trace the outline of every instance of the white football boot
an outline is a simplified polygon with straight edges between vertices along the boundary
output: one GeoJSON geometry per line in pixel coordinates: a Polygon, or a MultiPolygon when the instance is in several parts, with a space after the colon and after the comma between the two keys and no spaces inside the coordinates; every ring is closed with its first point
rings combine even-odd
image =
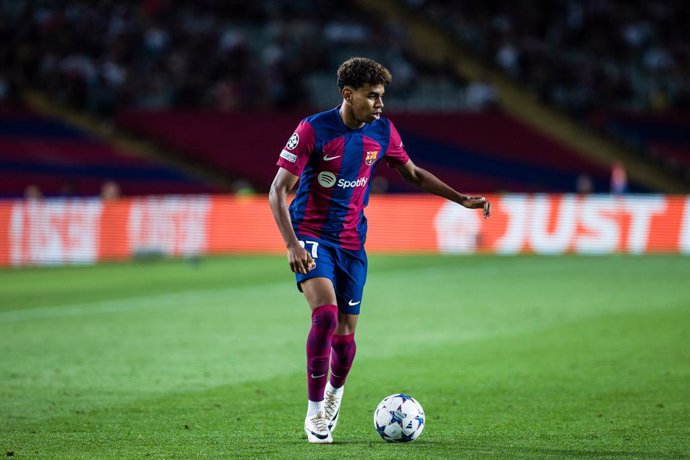
{"type": "Polygon", "coordinates": [[[325,416],[328,422],[328,428],[331,433],[335,430],[338,420],[342,398],[344,391],[344,387],[336,388],[331,386],[330,382],[328,382],[325,390],[324,397],[325,416]]]}
{"type": "Polygon", "coordinates": [[[330,431],[328,427],[327,419],[325,417],[324,412],[318,412],[314,415],[306,418],[304,428],[309,443],[332,443],[333,439],[330,431]]]}

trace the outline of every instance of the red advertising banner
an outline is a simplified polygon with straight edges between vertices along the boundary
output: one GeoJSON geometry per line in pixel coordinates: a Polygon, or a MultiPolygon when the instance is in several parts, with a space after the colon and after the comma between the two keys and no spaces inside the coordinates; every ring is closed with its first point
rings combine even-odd
{"type": "MultiPolygon", "coordinates": [[[[429,195],[373,195],[366,213],[370,223],[366,248],[371,253],[519,254],[523,253],[546,254],[674,253],[690,254],[690,197],[654,195],[524,195],[509,194],[490,197],[493,203],[491,219],[484,220],[479,211],[471,211],[455,204],[429,195]]],[[[109,201],[94,199],[59,199],[0,202],[0,266],[87,264],[108,260],[124,260],[140,255],[186,256],[231,253],[284,253],[284,246],[273,220],[266,196],[155,196],[109,201]]]]}

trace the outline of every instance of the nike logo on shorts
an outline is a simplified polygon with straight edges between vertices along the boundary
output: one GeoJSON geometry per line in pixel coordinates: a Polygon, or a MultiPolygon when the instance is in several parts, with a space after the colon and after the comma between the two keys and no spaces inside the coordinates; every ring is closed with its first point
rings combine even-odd
{"type": "Polygon", "coordinates": [[[361,301],[353,302],[355,301],[351,300],[348,302],[349,306],[355,306],[362,302],[361,301]]]}

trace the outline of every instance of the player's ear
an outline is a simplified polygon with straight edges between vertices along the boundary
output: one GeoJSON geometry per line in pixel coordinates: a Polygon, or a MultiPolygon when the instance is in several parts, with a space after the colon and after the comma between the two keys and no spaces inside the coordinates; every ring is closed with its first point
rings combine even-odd
{"type": "Polygon", "coordinates": [[[346,87],[343,88],[341,93],[342,93],[343,98],[348,102],[352,102],[352,89],[346,86],[346,87]]]}

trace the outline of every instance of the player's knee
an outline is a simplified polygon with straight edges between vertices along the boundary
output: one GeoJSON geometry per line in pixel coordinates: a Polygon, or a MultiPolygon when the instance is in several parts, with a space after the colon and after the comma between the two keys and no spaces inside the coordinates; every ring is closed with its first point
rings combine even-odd
{"type": "Polygon", "coordinates": [[[335,330],[338,325],[338,311],[336,305],[323,305],[313,310],[312,315],[312,324],[327,332],[330,336],[335,330]]]}
{"type": "Polygon", "coordinates": [[[337,328],[335,334],[344,336],[354,334],[357,325],[358,315],[348,314],[340,314],[338,320],[339,320],[337,328]]]}

